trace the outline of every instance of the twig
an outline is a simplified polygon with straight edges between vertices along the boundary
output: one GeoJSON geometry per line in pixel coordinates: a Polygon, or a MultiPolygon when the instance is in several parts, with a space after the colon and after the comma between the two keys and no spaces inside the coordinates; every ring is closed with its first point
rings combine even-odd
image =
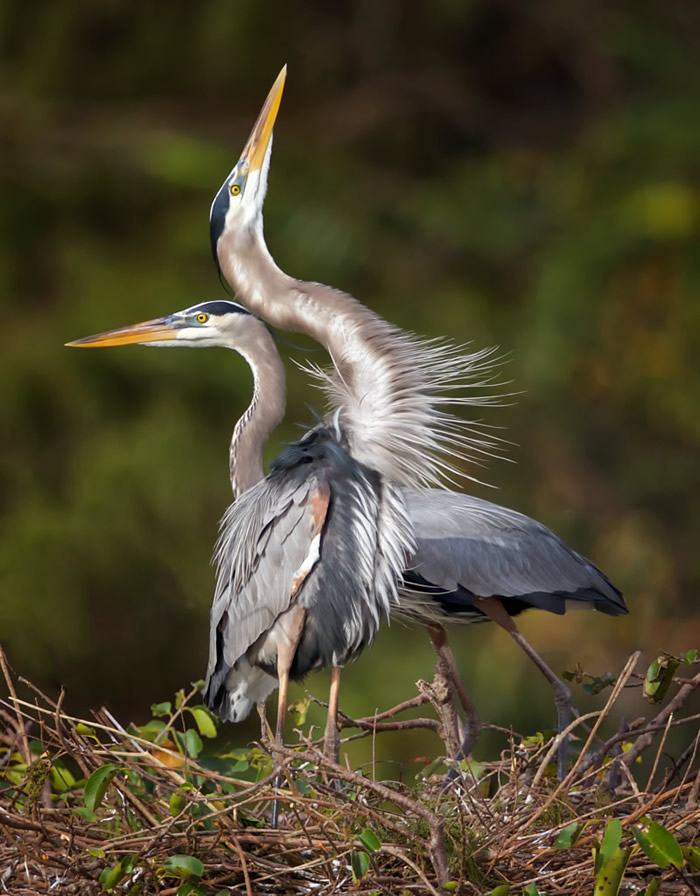
{"type": "Polygon", "coordinates": [[[11,701],[14,705],[18,726],[18,736],[20,737],[23,750],[23,758],[28,767],[31,763],[31,756],[28,738],[23,719],[22,714],[19,710],[19,703],[13,681],[9,671],[4,650],[0,644],[0,664],[10,695],[11,701]]]}
{"type": "Polygon", "coordinates": [[[630,766],[651,743],[655,734],[664,727],[668,718],[684,705],[685,701],[700,684],[700,671],[693,678],[689,680],[682,686],[674,697],[658,714],[652,722],[647,733],[639,736],[631,747],[624,755],[621,760],[630,766]]]}

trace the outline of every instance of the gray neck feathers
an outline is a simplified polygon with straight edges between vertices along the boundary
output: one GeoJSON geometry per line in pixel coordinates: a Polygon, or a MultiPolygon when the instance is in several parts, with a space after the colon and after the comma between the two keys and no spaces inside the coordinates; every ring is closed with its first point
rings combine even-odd
{"type": "Polygon", "coordinates": [[[235,498],[263,478],[263,449],[271,433],[284,417],[286,402],[286,385],[284,368],[272,336],[262,322],[251,316],[243,319],[235,349],[247,360],[253,375],[253,396],[249,407],[236,423],[231,441],[229,462],[232,488],[235,498]]]}
{"type": "Polygon", "coordinates": [[[269,253],[263,238],[261,219],[248,228],[226,228],[216,247],[222,272],[244,304],[272,326],[309,335],[328,349],[334,369],[308,368],[328,397],[330,412],[340,411],[340,422],[347,436],[354,457],[400,485],[441,485],[455,475],[467,476],[453,461],[477,460],[494,453],[494,442],[474,429],[475,425],[443,409],[451,405],[482,405],[494,402],[494,398],[464,394],[491,381],[493,361],[488,360],[493,350],[471,354],[445,341],[423,340],[388,323],[350,295],[321,284],[295,280],[280,270],[269,253]]]}

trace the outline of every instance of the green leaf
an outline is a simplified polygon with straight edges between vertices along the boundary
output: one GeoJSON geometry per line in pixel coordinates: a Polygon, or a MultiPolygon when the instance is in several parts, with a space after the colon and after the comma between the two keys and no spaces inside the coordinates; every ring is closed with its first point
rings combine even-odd
{"type": "Polygon", "coordinates": [[[568,848],[573,846],[578,838],[583,826],[576,822],[572,822],[562,829],[554,841],[554,848],[559,849],[568,848]]]}
{"type": "Polygon", "coordinates": [[[646,832],[636,826],[632,826],[632,833],[638,843],[649,859],[661,868],[665,868],[672,864],[677,867],[682,867],[684,860],[682,849],[674,837],[667,829],[652,821],[649,825],[646,832]]]}
{"type": "Polygon", "coordinates": [[[691,649],[686,652],[683,657],[683,661],[688,664],[694,663],[698,655],[698,649],[691,649]]]}
{"type": "Polygon", "coordinates": [[[300,726],[304,724],[306,720],[308,709],[311,703],[311,698],[307,695],[298,701],[289,705],[287,711],[293,714],[295,726],[300,726]]]}
{"type": "Polygon", "coordinates": [[[370,864],[369,855],[363,851],[353,851],[351,853],[351,868],[354,882],[356,883],[360,881],[368,871],[370,864]]]}
{"type": "Polygon", "coordinates": [[[176,709],[180,709],[184,703],[186,699],[186,695],[185,694],[184,689],[179,689],[175,695],[175,703],[176,709]]]}
{"type": "Polygon", "coordinates": [[[531,883],[525,887],[523,892],[525,896],[541,896],[540,892],[535,884],[531,883]]]}
{"type": "Polygon", "coordinates": [[[73,815],[81,818],[86,821],[93,822],[97,821],[97,815],[91,810],[85,807],[80,806],[72,808],[72,813],[73,815]]]}
{"type": "Polygon", "coordinates": [[[618,818],[612,818],[608,823],[598,852],[598,856],[596,866],[596,871],[603,867],[609,861],[619,848],[622,837],[622,826],[618,818]]]}
{"type": "Polygon", "coordinates": [[[172,792],[169,803],[169,811],[172,816],[177,816],[186,808],[189,802],[185,796],[178,792],[172,792]]]}
{"type": "Polygon", "coordinates": [[[681,849],[683,857],[694,872],[700,871],[700,848],[692,846],[682,846],[681,849]]]}
{"type": "Polygon", "coordinates": [[[677,659],[668,655],[662,655],[652,662],[648,668],[643,687],[643,691],[650,703],[656,704],[662,701],[672,683],[674,675],[680,663],[677,659]]]}
{"type": "Polygon", "coordinates": [[[183,883],[177,890],[177,896],[206,896],[206,890],[203,888],[190,883],[183,883]]]}
{"type": "Polygon", "coordinates": [[[661,878],[654,878],[650,883],[640,894],[640,896],[657,896],[660,890],[661,884],[661,878]]]}
{"type": "Polygon", "coordinates": [[[118,770],[118,766],[109,763],[93,771],[85,785],[84,792],[84,803],[87,808],[94,811],[100,806],[111,783],[115,775],[118,770]]]}
{"type": "Polygon", "coordinates": [[[126,875],[121,863],[118,864],[110,868],[105,868],[100,875],[99,882],[102,884],[103,890],[108,891],[114,888],[126,875]]]}
{"type": "Polygon", "coordinates": [[[162,720],[154,719],[142,726],[134,726],[133,733],[149,741],[156,741],[157,739],[167,726],[162,720]]]}
{"type": "Polygon", "coordinates": [[[500,884],[485,896],[509,896],[510,890],[510,884],[500,884]]]}
{"type": "Polygon", "coordinates": [[[50,773],[52,788],[57,793],[63,793],[75,787],[76,781],[71,772],[67,769],[63,763],[59,759],[51,768],[50,773]]]}
{"type": "Polygon", "coordinates": [[[617,896],[633,847],[623,849],[617,848],[597,869],[595,887],[594,892],[596,896],[617,896]]]}
{"type": "Polygon", "coordinates": [[[192,714],[200,734],[205,737],[212,738],[216,737],[217,733],[217,729],[215,724],[207,710],[203,707],[188,707],[188,711],[192,714]]]}
{"type": "Polygon", "coordinates": [[[443,889],[449,892],[453,892],[456,891],[459,885],[458,881],[449,881],[442,885],[442,889],[443,889]]]}
{"type": "Polygon", "coordinates": [[[78,723],[75,727],[76,733],[82,736],[96,736],[96,730],[92,727],[83,723],[78,723]]]}
{"type": "Polygon", "coordinates": [[[366,829],[358,835],[358,838],[368,851],[370,854],[381,848],[381,842],[371,829],[366,829]]]}
{"type": "Polygon", "coordinates": [[[150,707],[152,715],[157,718],[161,718],[171,714],[172,705],[170,701],[166,701],[161,703],[153,704],[150,707]]]}
{"type": "Polygon", "coordinates": [[[126,855],[122,860],[120,864],[122,868],[127,874],[132,872],[137,865],[140,858],[136,855],[126,855]]]}
{"type": "Polygon", "coordinates": [[[200,877],[204,874],[204,867],[201,861],[194,857],[187,855],[175,855],[170,857],[164,862],[162,867],[167,875],[181,878],[200,877]]]}
{"type": "Polygon", "coordinates": [[[191,758],[196,759],[203,749],[203,743],[196,730],[192,729],[187,729],[185,736],[185,740],[186,752],[191,758]]]}

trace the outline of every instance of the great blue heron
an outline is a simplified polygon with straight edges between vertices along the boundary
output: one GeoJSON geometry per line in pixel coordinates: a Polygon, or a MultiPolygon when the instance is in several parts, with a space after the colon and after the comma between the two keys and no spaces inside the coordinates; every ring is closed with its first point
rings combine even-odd
{"type": "MultiPolygon", "coordinates": [[[[304,439],[274,462],[272,474],[262,481],[262,451],[267,437],[284,415],[285,375],[278,351],[264,323],[233,301],[208,302],[159,319],[79,340],[74,345],[108,346],[134,343],[188,347],[220,346],[240,352],[253,372],[254,393],[251,405],[235,426],[231,447],[231,476],[237,500],[225,516],[218,552],[218,586],[213,609],[206,694],[208,702],[222,717],[237,720],[247,715],[254,699],[264,699],[278,683],[269,651],[275,643],[276,614],[284,614],[306,597],[289,588],[290,572],[298,560],[279,556],[281,529],[260,529],[266,519],[274,526],[283,511],[279,495],[288,493],[287,479],[297,488],[299,475],[313,476],[312,465],[299,474],[297,460],[311,461],[304,439]],[[274,562],[253,578],[242,593],[237,580],[240,557],[257,553],[261,561],[269,553],[274,562]],[[247,676],[247,702],[225,696],[228,689],[243,680],[247,676]],[[246,629],[247,613],[254,613],[270,627],[261,635],[258,629],[246,629]],[[238,673],[231,678],[222,677],[228,667],[238,673]],[[289,601],[280,604],[279,594],[289,601]]],[[[398,606],[393,613],[423,622],[484,621],[490,600],[492,612],[514,636],[539,666],[539,659],[510,623],[510,616],[532,606],[563,614],[569,602],[588,603],[607,613],[626,612],[620,595],[592,563],[573,551],[545,527],[526,516],[483,500],[445,490],[401,487],[398,492],[416,536],[416,546],[407,560],[398,606]]],[[[373,544],[356,544],[356,529],[373,527],[366,504],[338,517],[337,505],[348,482],[368,475],[360,463],[336,445],[333,433],[332,448],[342,460],[340,473],[334,466],[324,473],[330,490],[329,515],[336,514],[335,528],[322,527],[319,572],[334,562],[365,560],[373,544]],[[339,538],[346,552],[338,556],[334,547],[339,538]]],[[[335,581],[323,580],[338,593],[313,591],[324,603],[313,603],[309,619],[319,640],[338,638],[342,642],[353,630],[336,633],[333,613],[337,600],[343,600],[345,613],[355,606],[361,614],[363,592],[353,593],[355,584],[339,566],[335,581]]],[[[334,666],[326,736],[327,749],[337,751],[336,715],[338,691],[337,656],[326,647],[317,653],[322,663],[334,666]]],[[[277,736],[281,738],[286,681],[281,673],[277,736]]],[[[292,662],[291,673],[307,671],[312,664],[299,659],[292,662]]],[[[306,438],[327,437],[327,426],[321,425],[306,438]]],[[[357,652],[343,647],[343,660],[357,652]]],[[[406,550],[407,537],[395,551],[406,550]]],[[[249,570],[256,561],[246,560],[249,570]]]]}
{"type": "Polygon", "coordinates": [[[372,642],[382,619],[396,602],[398,583],[415,544],[401,491],[349,454],[344,433],[335,419],[321,423],[284,451],[271,465],[271,472],[263,479],[262,451],[268,437],[285,412],[285,379],[283,365],[266,326],[243,307],[227,300],[202,303],[166,317],[80,339],[68,344],[87,348],[135,344],[202,347],[222,345],[236,350],[249,362],[255,379],[252,402],[235,426],[230,449],[230,467],[235,500],[224,516],[217,551],[217,584],[212,608],[205,702],[223,720],[239,721],[246,718],[254,704],[265,700],[279,683],[276,741],[282,743],[288,681],[302,678],[314,667],[332,667],[325,750],[335,757],[338,749],[337,709],[340,668],[372,642]]]}
{"type": "MultiPolygon", "coordinates": [[[[570,551],[547,530],[525,518],[461,494],[438,489],[414,490],[421,486],[444,485],[444,474],[456,475],[454,460],[493,452],[493,443],[443,406],[487,403],[483,397],[465,396],[458,388],[488,368],[488,354],[470,355],[449,343],[423,341],[398,330],[347,294],[318,283],[299,281],[282,272],[272,257],[263,238],[263,208],[270,163],[273,129],[286,76],[285,66],[270,91],[241,156],[216,195],[210,210],[210,239],[217,267],[245,305],[270,325],[310,335],[328,350],[334,366],[330,371],[314,371],[329,396],[331,408],[347,436],[350,455],[391,482],[414,489],[410,513],[416,537],[425,552],[422,573],[408,571],[404,581],[423,588],[423,596],[409,595],[401,603],[406,613],[429,624],[431,639],[450,671],[471,722],[464,749],[474,740],[475,718],[447,644],[442,622],[492,619],[508,630],[553,686],[560,732],[570,717],[570,695],[568,689],[517,630],[511,617],[530,605],[562,614],[570,604],[588,604],[611,615],[627,612],[620,593],[590,562],[570,551]],[[468,534],[479,519],[487,519],[488,540],[477,540],[482,566],[475,567],[468,534]]],[[[560,777],[566,768],[566,744],[562,741],[558,764],[560,777]]]]}

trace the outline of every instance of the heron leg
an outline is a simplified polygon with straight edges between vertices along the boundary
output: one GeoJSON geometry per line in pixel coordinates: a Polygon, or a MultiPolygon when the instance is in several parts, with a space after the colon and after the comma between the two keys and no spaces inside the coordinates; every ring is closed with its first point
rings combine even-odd
{"type": "Polygon", "coordinates": [[[337,763],[339,760],[339,748],[340,744],[337,720],[340,680],[342,671],[340,667],[332,667],[331,674],[327,720],[324,736],[324,752],[328,758],[337,763]]]}
{"type": "MultiPolygon", "coordinates": [[[[494,621],[510,633],[516,642],[550,683],[554,693],[554,700],[557,713],[557,725],[559,734],[566,728],[570,721],[572,709],[571,704],[571,692],[564,682],[560,679],[556,675],[523,636],[501,603],[496,597],[478,598],[478,607],[494,621]]],[[[568,738],[564,738],[559,746],[557,760],[557,771],[559,780],[563,780],[566,774],[567,766],[567,758],[568,738]]]]}
{"type": "MultiPolygon", "coordinates": [[[[280,747],[283,743],[284,719],[285,719],[287,698],[289,677],[289,668],[279,672],[279,679],[278,702],[275,735],[275,744],[280,747]]],[[[272,803],[271,810],[270,824],[273,829],[278,828],[279,807],[279,803],[276,798],[272,803]]],[[[273,785],[276,791],[280,786],[281,782],[281,774],[278,772],[273,781],[273,785]]]]}
{"type": "MultiPolygon", "coordinates": [[[[475,707],[467,691],[462,679],[453,654],[449,646],[446,631],[442,625],[434,623],[425,626],[426,630],[438,657],[438,661],[447,672],[448,679],[457,695],[465,713],[464,733],[461,739],[461,744],[455,758],[459,761],[470,754],[481,730],[481,722],[475,707]]],[[[457,774],[453,765],[448,776],[451,779],[457,774]]]]}
{"type": "MultiPolygon", "coordinates": [[[[572,708],[571,703],[571,692],[564,682],[556,675],[517,629],[511,633],[515,640],[549,682],[553,689],[555,706],[557,711],[557,723],[558,733],[562,732],[568,725],[571,719],[572,708]]],[[[568,737],[563,739],[558,748],[557,761],[557,772],[559,780],[563,780],[566,775],[567,767],[567,759],[568,737]]]]}
{"type": "MultiPolygon", "coordinates": [[[[275,743],[278,747],[283,745],[284,724],[286,712],[289,676],[292,665],[303,630],[306,611],[302,608],[296,607],[286,615],[284,622],[280,624],[279,640],[277,652],[277,671],[279,682],[277,715],[275,733],[275,743]]],[[[279,803],[276,799],[272,802],[270,822],[272,828],[278,828],[279,803]]],[[[279,789],[281,782],[281,775],[279,770],[273,782],[274,789],[279,789]]]]}

